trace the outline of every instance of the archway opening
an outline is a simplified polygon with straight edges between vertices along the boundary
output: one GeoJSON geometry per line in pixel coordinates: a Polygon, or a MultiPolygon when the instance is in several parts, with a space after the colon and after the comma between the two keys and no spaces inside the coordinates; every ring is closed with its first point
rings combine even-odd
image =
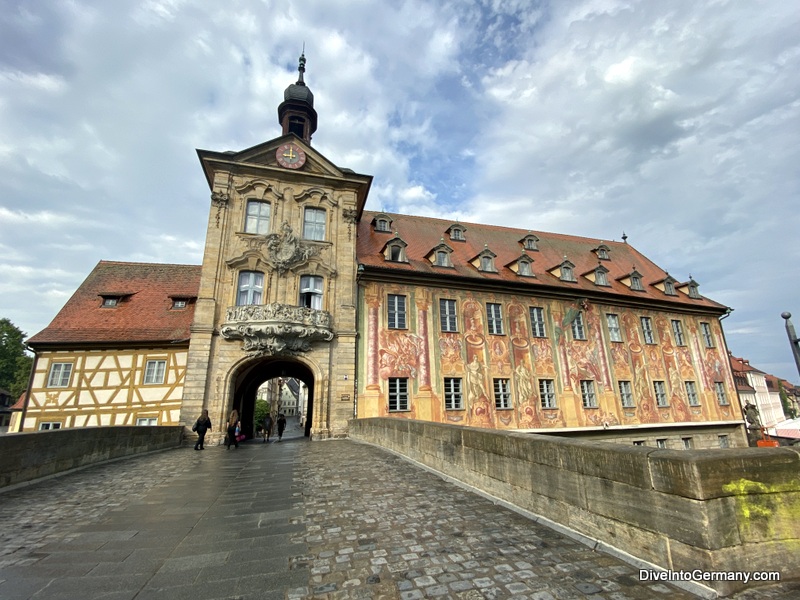
{"type": "Polygon", "coordinates": [[[288,359],[262,358],[246,364],[240,368],[233,380],[233,401],[229,409],[236,408],[239,412],[242,425],[242,433],[249,439],[256,437],[259,424],[256,419],[263,411],[263,401],[267,402],[274,418],[281,409],[293,406],[300,423],[303,427],[305,437],[309,437],[312,425],[314,390],[314,379],[311,370],[302,363],[288,359]]]}

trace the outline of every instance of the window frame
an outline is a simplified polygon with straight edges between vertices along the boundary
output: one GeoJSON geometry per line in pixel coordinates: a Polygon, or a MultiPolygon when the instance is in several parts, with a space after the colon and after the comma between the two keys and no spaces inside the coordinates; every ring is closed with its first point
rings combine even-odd
{"type": "Polygon", "coordinates": [[[700,322],[701,335],[703,339],[705,347],[709,349],[715,348],[713,336],[711,329],[710,323],[706,322],[700,322]]]}
{"type": "Polygon", "coordinates": [[[387,327],[390,329],[407,329],[407,299],[406,295],[396,294],[387,294],[387,327]]]}
{"type": "Polygon", "coordinates": [[[531,329],[532,337],[543,338],[547,338],[547,331],[544,308],[536,306],[534,307],[529,307],[529,315],[531,322],[531,329]]]}
{"type": "Polygon", "coordinates": [[[444,390],[445,410],[464,410],[463,393],[463,380],[459,377],[444,377],[444,390]]]}
{"type": "Polygon", "coordinates": [[[489,334],[494,335],[504,335],[503,321],[502,308],[502,304],[498,303],[493,303],[487,302],[486,305],[487,327],[489,334]],[[496,309],[497,315],[493,314],[496,309]]]}
{"type": "Polygon", "coordinates": [[[634,291],[644,291],[643,281],[641,277],[637,275],[632,274],[630,277],[630,289],[634,291]]]}
{"type": "Polygon", "coordinates": [[[406,412],[410,410],[408,391],[408,378],[389,378],[387,383],[388,387],[387,399],[389,412],[406,412]]]}
{"type": "Polygon", "coordinates": [[[673,335],[675,342],[677,346],[686,346],[685,337],[681,320],[679,319],[672,319],[671,322],[673,335]]]}
{"type": "Polygon", "coordinates": [[[271,221],[271,203],[261,200],[247,199],[245,209],[245,216],[244,233],[259,235],[267,235],[270,233],[271,221]],[[251,207],[259,209],[255,214],[251,214],[251,207]],[[263,215],[263,210],[266,206],[266,216],[263,215]],[[267,227],[262,227],[265,223],[267,227]]]}
{"type": "Polygon", "coordinates": [[[598,408],[598,401],[594,384],[594,380],[580,380],[581,395],[582,401],[582,405],[584,409],[594,408],[598,408]]]}
{"type": "Polygon", "coordinates": [[[299,290],[299,306],[316,310],[323,310],[324,278],[316,275],[303,275],[300,277],[299,290]],[[319,287],[313,287],[315,283],[319,283],[319,287]]]}
{"type": "Polygon", "coordinates": [[[640,316],[640,322],[643,335],[643,340],[645,344],[652,345],[656,344],[652,321],[652,318],[648,316],[640,316]]]}
{"type": "Polygon", "coordinates": [[[261,305],[264,298],[264,281],[265,277],[263,272],[260,271],[240,270],[237,280],[236,297],[236,306],[242,306],[261,305]],[[248,282],[243,281],[245,277],[250,277],[248,282]],[[241,301],[243,293],[245,296],[245,302],[241,301]]]}
{"type": "Polygon", "coordinates": [[[669,407],[669,401],[667,393],[665,381],[661,380],[653,380],[653,386],[656,408],[665,408],[669,407]]]}
{"type": "Polygon", "coordinates": [[[729,406],[730,402],[728,399],[724,383],[719,381],[714,382],[715,393],[717,401],[720,406],[729,406]]]}
{"type": "Polygon", "coordinates": [[[539,379],[539,391],[541,408],[546,410],[559,408],[558,406],[554,379],[539,379]]]}
{"type": "Polygon", "coordinates": [[[327,230],[327,212],[325,209],[316,207],[306,207],[304,211],[303,230],[303,239],[314,241],[325,241],[327,230]],[[314,214],[315,218],[308,218],[314,214]]]}
{"type": "Polygon", "coordinates": [[[619,315],[614,313],[606,313],[606,322],[609,335],[609,340],[612,342],[623,342],[619,319],[619,315]]]}
{"type": "Polygon", "coordinates": [[[495,407],[496,410],[509,410],[513,408],[511,402],[511,394],[510,379],[506,378],[493,378],[493,387],[495,407]]]}
{"type": "Polygon", "coordinates": [[[37,431],[50,431],[63,429],[63,423],[59,421],[43,421],[38,423],[37,431]]]}
{"type": "Polygon", "coordinates": [[[167,366],[167,359],[148,359],[145,363],[142,376],[142,385],[162,385],[166,382],[167,366]]]}
{"type": "Polygon", "coordinates": [[[684,381],[684,386],[687,398],[687,402],[690,407],[700,406],[700,402],[699,397],[697,393],[696,382],[691,380],[684,381]]]}
{"type": "Polygon", "coordinates": [[[583,320],[583,311],[578,311],[577,315],[572,321],[570,325],[572,334],[573,340],[582,341],[587,341],[586,329],[583,320]]]}
{"type": "Polygon", "coordinates": [[[136,422],[136,426],[158,426],[158,417],[137,417],[136,422]],[[142,422],[146,420],[148,422],[142,422]],[[150,421],[155,421],[154,423],[150,421]]]}
{"type": "Polygon", "coordinates": [[[449,333],[458,333],[458,322],[457,305],[455,299],[439,299],[440,323],[441,331],[449,333]]]}
{"type": "Polygon", "coordinates": [[[622,408],[636,408],[635,400],[633,394],[632,382],[629,380],[618,380],[618,388],[622,408]]]}
{"type": "Polygon", "coordinates": [[[73,371],[74,363],[70,362],[52,362],[50,366],[47,383],[47,388],[66,388],[70,386],[72,371],[73,371]],[[64,373],[66,367],[66,382],[64,373]]]}
{"type": "Polygon", "coordinates": [[[610,285],[608,280],[607,271],[599,268],[595,270],[595,285],[605,287],[611,286],[610,285]]]}

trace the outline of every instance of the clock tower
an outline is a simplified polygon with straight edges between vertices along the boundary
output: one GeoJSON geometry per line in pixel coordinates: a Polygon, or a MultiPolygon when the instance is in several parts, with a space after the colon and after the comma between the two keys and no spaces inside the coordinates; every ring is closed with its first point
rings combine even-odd
{"type": "Polygon", "coordinates": [[[282,136],[253,147],[236,152],[197,151],[211,194],[211,199],[199,293],[191,335],[181,421],[186,424],[192,423],[203,408],[208,409],[218,438],[224,434],[224,425],[232,409],[239,411],[245,435],[253,436],[256,392],[267,380],[293,378],[304,382],[307,389],[307,403],[301,418],[307,436],[317,439],[346,436],[348,420],[354,416],[356,397],[356,227],[364,208],[372,178],[335,165],[309,144],[318,124],[311,91],[304,82],[305,56],[300,57],[298,81],[286,88],[278,113],[282,136]]]}

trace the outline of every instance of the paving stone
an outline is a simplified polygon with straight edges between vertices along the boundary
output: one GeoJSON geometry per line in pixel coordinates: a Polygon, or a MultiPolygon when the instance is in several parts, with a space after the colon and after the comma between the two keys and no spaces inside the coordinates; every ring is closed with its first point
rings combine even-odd
{"type": "MultiPolygon", "coordinates": [[[[455,598],[461,600],[528,598],[538,600],[612,600],[689,599],[693,595],[667,584],[640,584],[637,569],[500,507],[380,449],[346,440],[309,443],[297,435],[278,444],[243,443],[235,453],[216,447],[197,454],[189,447],[118,461],[0,493],[0,522],[15,524],[0,531],[0,598],[11,600],[102,597],[109,600],[186,599],[386,599],[455,598]]],[[[800,585],[788,583],[740,592],[740,600],[767,600],[800,596],[800,585]]]]}

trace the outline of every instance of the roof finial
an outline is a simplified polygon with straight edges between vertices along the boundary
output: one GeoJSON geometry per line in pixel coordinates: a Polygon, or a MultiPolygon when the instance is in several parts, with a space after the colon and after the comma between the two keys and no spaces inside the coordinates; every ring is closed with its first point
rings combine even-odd
{"type": "Polygon", "coordinates": [[[303,77],[304,77],[306,59],[304,55],[304,42],[303,44],[303,49],[300,57],[299,58],[299,64],[298,68],[299,74],[299,78],[296,85],[305,85],[303,77]]]}
{"type": "Polygon", "coordinates": [[[627,241],[628,237],[624,231],[623,232],[622,237],[622,241],[627,244],[627,241]]]}

